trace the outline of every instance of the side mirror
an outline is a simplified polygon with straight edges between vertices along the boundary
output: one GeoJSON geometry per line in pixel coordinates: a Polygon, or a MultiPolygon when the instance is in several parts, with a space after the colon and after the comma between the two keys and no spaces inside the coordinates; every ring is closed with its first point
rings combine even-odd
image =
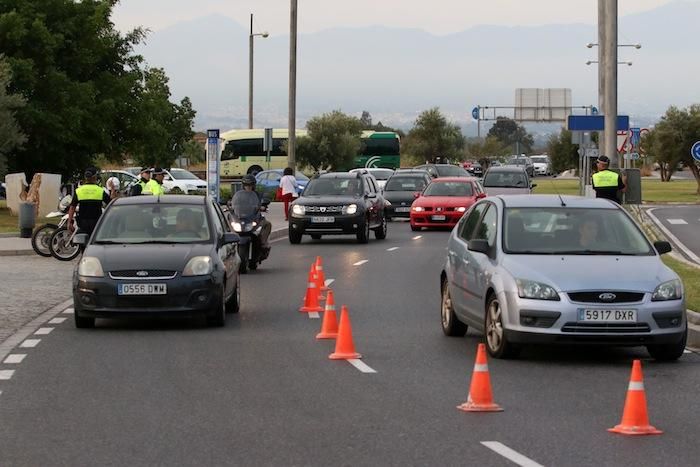
{"type": "Polygon", "coordinates": [[[416,199],[420,197],[421,196],[421,192],[414,192],[413,195],[415,199],[416,197],[416,199]]]}
{"type": "Polygon", "coordinates": [[[375,193],[367,193],[365,196],[368,198],[376,198],[377,196],[377,194],[375,193]]]}
{"type": "Polygon", "coordinates": [[[672,251],[672,247],[670,243],[666,241],[656,241],[655,243],[654,241],[654,246],[659,255],[664,255],[662,254],[668,253],[672,251]]]}
{"type": "MultiPolygon", "coordinates": [[[[76,234],[73,238],[73,243],[78,244],[76,245],[84,246],[87,244],[88,240],[88,235],[84,233],[79,233],[81,234],[76,234]]],[[[669,247],[670,249],[670,244],[669,247]]]]}
{"type": "Polygon", "coordinates": [[[488,244],[488,241],[484,239],[476,239],[468,241],[468,250],[483,253],[490,256],[491,250],[488,244]]]}
{"type": "Polygon", "coordinates": [[[476,198],[479,199],[485,198],[487,196],[486,193],[482,193],[484,192],[477,194],[476,198]]]}
{"type": "Polygon", "coordinates": [[[240,240],[240,236],[236,233],[230,232],[226,232],[228,233],[224,233],[222,244],[227,245],[225,244],[239,243],[241,239],[240,240]]]}
{"type": "Polygon", "coordinates": [[[532,185],[531,183],[531,188],[534,188],[538,186],[536,185],[538,184],[534,183],[532,185]]]}

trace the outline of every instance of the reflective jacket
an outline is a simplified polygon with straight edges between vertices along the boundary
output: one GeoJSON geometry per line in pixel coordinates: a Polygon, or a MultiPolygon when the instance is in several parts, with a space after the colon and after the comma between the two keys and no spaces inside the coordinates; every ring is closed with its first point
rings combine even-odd
{"type": "Polygon", "coordinates": [[[161,184],[159,184],[156,180],[152,179],[145,184],[145,186],[142,191],[142,194],[149,194],[157,196],[163,195],[165,193],[163,188],[161,184]]]}

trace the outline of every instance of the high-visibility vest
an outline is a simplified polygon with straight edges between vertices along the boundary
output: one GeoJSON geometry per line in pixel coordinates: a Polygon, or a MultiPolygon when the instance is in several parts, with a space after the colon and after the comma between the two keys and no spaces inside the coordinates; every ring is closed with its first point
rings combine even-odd
{"type": "Polygon", "coordinates": [[[592,177],[593,183],[594,188],[617,188],[619,183],[618,182],[620,175],[617,173],[607,169],[594,173],[592,177]]]}
{"type": "Polygon", "coordinates": [[[83,184],[76,189],[76,194],[79,202],[86,201],[97,201],[102,202],[104,193],[103,189],[99,186],[95,184],[83,184]]]}
{"type": "Polygon", "coordinates": [[[163,195],[165,192],[161,185],[155,180],[151,179],[146,183],[144,188],[141,194],[149,194],[157,196],[163,195]]]}

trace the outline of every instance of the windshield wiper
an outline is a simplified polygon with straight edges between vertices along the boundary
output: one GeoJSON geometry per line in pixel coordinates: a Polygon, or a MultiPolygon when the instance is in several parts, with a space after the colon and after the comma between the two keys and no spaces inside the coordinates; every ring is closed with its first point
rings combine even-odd
{"type": "Polygon", "coordinates": [[[129,242],[127,243],[130,244],[139,244],[137,245],[146,244],[172,244],[183,243],[185,242],[180,242],[168,240],[145,240],[147,241],[129,242]]]}

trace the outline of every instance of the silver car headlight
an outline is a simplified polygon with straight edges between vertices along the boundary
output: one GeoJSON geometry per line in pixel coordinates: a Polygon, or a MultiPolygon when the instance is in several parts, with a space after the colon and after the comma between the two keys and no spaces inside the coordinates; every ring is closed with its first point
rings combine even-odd
{"type": "Polygon", "coordinates": [[[549,300],[559,301],[560,299],[559,294],[550,286],[546,284],[530,280],[516,279],[516,285],[517,283],[519,297],[528,299],[549,300]]]}
{"type": "Polygon", "coordinates": [[[292,214],[300,216],[303,216],[305,213],[305,206],[303,205],[294,205],[292,208],[292,214]]]}
{"type": "Polygon", "coordinates": [[[196,276],[207,275],[212,272],[212,264],[210,256],[197,256],[190,259],[186,265],[183,271],[182,276],[196,276]]]}
{"type": "Polygon", "coordinates": [[[104,273],[100,262],[98,258],[94,257],[83,257],[80,262],[78,268],[78,275],[86,277],[104,277],[104,273]]]}
{"type": "Polygon", "coordinates": [[[357,213],[358,206],[355,204],[351,204],[349,205],[344,207],[344,213],[350,215],[357,213]]]}
{"type": "Polygon", "coordinates": [[[681,299],[683,295],[682,292],[682,285],[680,280],[675,279],[670,281],[665,282],[657,286],[653,293],[652,297],[652,301],[659,301],[674,300],[681,299]]]}
{"type": "Polygon", "coordinates": [[[242,232],[242,224],[239,222],[232,222],[232,228],[233,228],[235,232],[242,232]]]}

